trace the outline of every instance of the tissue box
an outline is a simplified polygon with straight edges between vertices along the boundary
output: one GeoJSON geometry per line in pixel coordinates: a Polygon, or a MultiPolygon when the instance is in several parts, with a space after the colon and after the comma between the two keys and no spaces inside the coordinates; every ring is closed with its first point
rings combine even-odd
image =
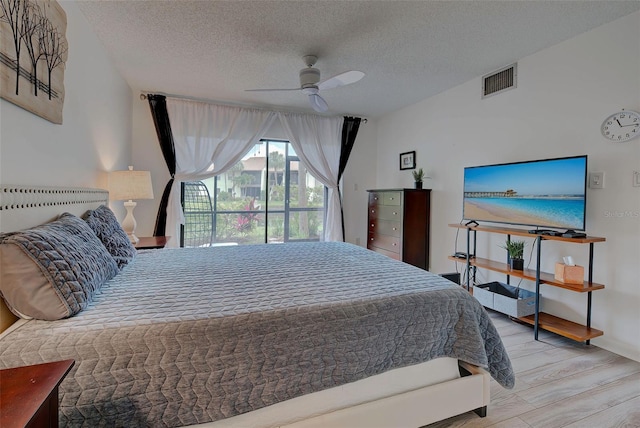
{"type": "Polygon", "coordinates": [[[572,266],[566,265],[562,263],[556,263],[555,268],[555,279],[562,282],[569,284],[576,284],[583,285],[584,281],[584,267],[576,265],[572,266]]]}

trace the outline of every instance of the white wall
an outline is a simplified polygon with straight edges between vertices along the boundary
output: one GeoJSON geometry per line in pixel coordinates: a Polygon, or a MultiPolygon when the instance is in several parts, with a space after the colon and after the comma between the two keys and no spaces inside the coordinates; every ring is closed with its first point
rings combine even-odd
{"type": "Polygon", "coordinates": [[[343,204],[345,227],[345,241],[366,247],[368,230],[366,220],[367,216],[368,196],[367,189],[376,189],[377,141],[377,126],[376,121],[370,120],[366,123],[361,123],[357,137],[342,180],[343,190],[343,204]]]}
{"type": "Polygon", "coordinates": [[[84,16],[72,1],[60,1],[67,15],[67,37],[69,48],[69,54],[64,76],[65,96],[62,125],[53,124],[4,100],[0,100],[0,182],[7,184],[66,185],[107,188],[107,171],[126,168],[131,158],[131,90],[112,64],[104,48],[90,28],[84,16]]]}
{"type": "MultiPolygon", "coordinates": [[[[606,172],[605,189],[588,189],[587,230],[590,235],[607,237],[607,242],[595,245],[595,281],[605,284],[606,290],[593,292],[593,326],[604,331],[604,337],[593,340],[594,344],[640,361],[640,187],[632,187],[632,172],[640,169],[640,138],[621,144],[607,142],[599,133],[603,119],[622,108],[640,111],[640,11],[518,61],[518,88],[481,101],[481,77],[378,120],[377,186],[381,188],[412,187],[411,173],[399,171],[397,165],[399,152],[417,150],[417,165],[424,168],[433,179],[432,210],[431,265],[434,272],[455,271],[454,263],[446,259],[454,250],[456,230],[446,226],[461,221],[463,168],[467,166],[588,154],[589,171],[606,172]]],[[[587,296],[542,285],[543,310],[584,324],[587,296]]],[[[563,255],[573,255],[582,266],[588,264],[588,245],[544,243],[542,269],[552,272],[554,264],[563,255]]],[[[496,244],[503,242],[504,236],[489,238],[479,236],[479,252],[501,260],[505,253],[496,244]]],[[[464,250],[466,242],[462,233],[458,242],[458,250],[464,250]]],[[[482,279],[504,279],[486,272],[482,279]]],[[[525,281],[522,286],[531,289],[533,284],[525,281]]]]}

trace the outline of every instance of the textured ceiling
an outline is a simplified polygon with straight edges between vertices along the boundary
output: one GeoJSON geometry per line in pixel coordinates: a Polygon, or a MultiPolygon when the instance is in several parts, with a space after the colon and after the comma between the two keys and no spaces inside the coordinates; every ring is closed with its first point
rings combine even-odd
{"type": "Polygon", "coordinates": [[[116,66],[133,89],[189,97],[222,103],[268,107],[285,110],[312,111],[304,94],[298,91],[257,93],[243,90],[255,88],[295,88],[299,85],[298,72],[303,66],[302,55],[313,54],[319,57],[316,65],[324,79],[347,70],[360,70],[367,74],[362,80],[352,85],[320,92],[329,104],[331,114],[348,114],[374,118],[416,102],[511,63],[523,57],[640,9],[640,1],[372,1],[158,1],[115,1],[77,0],[77,4],[111,55],[116,66]]]}

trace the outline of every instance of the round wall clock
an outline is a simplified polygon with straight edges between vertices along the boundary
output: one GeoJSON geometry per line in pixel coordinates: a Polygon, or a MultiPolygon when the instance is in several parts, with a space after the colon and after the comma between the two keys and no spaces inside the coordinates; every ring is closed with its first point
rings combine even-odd
{"type": "Polygon", "coordinates": [[[601,129],[602,135],[606,138],[614,142],[624,142],[640,136],[640,113],[633,111],[628,111],[622,110],[606,118],[602,124],[601,129]]]}

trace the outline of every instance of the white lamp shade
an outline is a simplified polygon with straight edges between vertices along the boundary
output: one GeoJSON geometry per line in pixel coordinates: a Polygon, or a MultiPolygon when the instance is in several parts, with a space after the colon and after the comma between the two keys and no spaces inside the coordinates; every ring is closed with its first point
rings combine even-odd
{"type": "Polygon", "coordinates": [[[154,198],[150,173],[149,171],[135,171],[131,168],[125,171],[114,171],[109,174],[109,182],[110,198],[113,200],[129,200],[150,199],[154,198]]]}

